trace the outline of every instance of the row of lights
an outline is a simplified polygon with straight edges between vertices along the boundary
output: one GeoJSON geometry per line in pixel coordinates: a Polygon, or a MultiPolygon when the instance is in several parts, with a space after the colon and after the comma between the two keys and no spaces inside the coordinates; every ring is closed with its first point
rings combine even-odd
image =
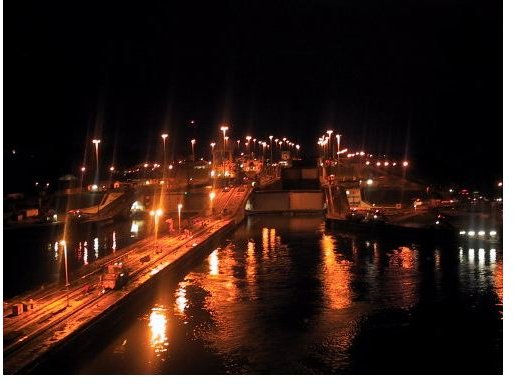
{"type": "MultiPolygon", "coordinates": [[[[468,231],[462,230],[458,233],[461,235],[468,235],[468,237],[475,237],[475,235],[478,235],[478,237],[483,237],[486,235],[486,231],[482,230],[481,230],[477,232],[473,230],[468,231]]],[[[490,237],[495,237],[497,236],[497,232],[495,230],[492,230],[488,232],[490,237]]]]}
{"type": "MultiPolygon", "coordinates": [[[[393,167],[397,165],[397,162],[390,162],[388,161],[382,162],[379,161],[374,164],[378,167],[384,166],[387,167],[390,165],[394,166],[393,167]]],[[[407,167],[409,164],[409,162],[407,161],[403,161],[402,164],[403,167],[407,167]]],[[[370,165],[371,163],[370,161],[366,161],[365,163],[366,165],[370,165]]]]}

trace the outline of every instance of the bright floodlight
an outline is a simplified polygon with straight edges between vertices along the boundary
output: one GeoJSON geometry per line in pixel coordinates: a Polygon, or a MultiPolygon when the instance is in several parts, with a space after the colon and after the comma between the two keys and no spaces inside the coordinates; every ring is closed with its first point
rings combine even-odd
{"type": "Polygon", "coordinates": [[[372,185],[373,184],[373,180],[372,179],[368,179],[366,183],[368,184],[366,185],[372,185]]]}
{"type": "Polygon", "coordinates": [[[165,140],[168,136],[168,134],[162,134],[161,137],[165,140]]]}
{"type": "Polygon", "coordinates": [[[97,144],[98,144],[102,141],[98,139],[94,139],[93,138],[92,143],[97,144]]]}
{"type": "Polygon", "coordinates": [[[220,130],[224,132],[224,135],[225,133],[228,129],[228,126],[221,126],[220,130]]]}
{"type": "Polygon", "coordinates": [[[408,163],[409,162],[405,161],[401,164],[405,167],[409,166],[408,165],[408,163]]]}

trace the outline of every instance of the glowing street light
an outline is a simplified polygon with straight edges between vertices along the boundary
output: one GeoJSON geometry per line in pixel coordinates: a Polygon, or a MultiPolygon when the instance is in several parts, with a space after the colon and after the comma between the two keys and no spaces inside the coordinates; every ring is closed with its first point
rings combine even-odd
{"type": "Polygon", "coordinates": [[[194,145],[196,142],[195,138],[194,140],[193,138],[191,141],[192,151],[192,153],[193,163],[195,160],[194,145]]]}
{"type": "Polygon", "coordinates": [[[225,175],[225,161],[226,143],[226,138],[227,140],[226,133],[227,129],[228,131],[228,126],[221,126],[220,130],[222,131],[223,147],[222,159],[223,169],[223,178],[225,175]]]}
{"type": "Polygon", "coordinates": [[[65,268],[65,286],[67,291],[66,298],[66,305],[68,308],[69,304],[69,287],[70,285],[68,275],[68,271],[67,252],[67,245],[65,240],[64,239],[60,241],[60,243],[63,247],[64,252],[65,268]]]}
{"type": "Polygon", "coordinates": [[[333,130],[328,130],[326,131],[328,135],[328,156],[330,157],[332,156],[331,145],[331,136],[333,132],[333,130]]]}
{"type": "Polygon", "coordinates": [[[273,163],[272,148],[273,148],[272,143],[273,145],[272,138],[273,140],[273,135],[271,135],[269,136],[270,142],[270,158],[271,164],[273,163]]]}
{"type": "Polygon", "coordinates": [[[150,213],[150,215],[154,217],[155,223],[154,221],[155,235],[154,242],[156,250],[157,250],[158,243],[157,245],[158,229],[158,225],[159,217],[162,216],[163,212],[162,209],[158,209],[154,211],[152,210],[150,213]]]}
{"type": "Polygon", "coordinates": [[[214,191],[211,191],[209,194],[210,203],[210,207],[211,215],[213,215],[213,202],[216,195],[214,191]]]}
{"type": "Polygon", "coordinates": [[[340,139],[341,135],[340,134],[336,134],[337,144],[337,156],[338,154],[337,158],[339,162],[339,156],[340,152],[339,154],[340,148],[340,139]]]}
{"type": "MultiPolygon", "coordinates": [[[[84,166],[83,165],[80,169],[81,173],[80,178],[80,187],[82,191],[84,176],[84,174],[86,170],[86,167],[84,166]]],[[[37,182],[36,185],[37,187],[37,182]]]]}
{"type": "Polygon", "coordinates": [[[405,161],[402,163],[403,167],[407,167],[409,163],[406,161],[405,161]]]}
{"type": "MultiPolygon", "coordinates": [[[[167,163],[166,160],[166,139],[168,136],[168,134],[167,133],[163,133],[161,136],[163,140],[163,163],[164,165],[167,163]]],[[[165,179],[166,167],[163,167],[163,179],[165,179]]]]}
{"type": "Polygon", "coordinates": [[[95,146],[96,162],[96,171],[95,180],[95,184],[98,184],[99,174],[99,153],[98,146],[101,141],[102,140],[97,139],[93,139],[92,142],[95,146]]]}
{"type": "Polygon", "coordinates": [[[178,228],[179,234],[181,231],[181,212],[183,205],[179,203],[177,206],[178,210],[178,228]]]}
{"type": "Polygon", "coordinates": [[[65,265],[65,286],[68,287],[69,285],[68,272],[67,253],[67,247],[66,242],[65,240],[61,240],[60,243],[63,247],[64,251],[65,265]]]}

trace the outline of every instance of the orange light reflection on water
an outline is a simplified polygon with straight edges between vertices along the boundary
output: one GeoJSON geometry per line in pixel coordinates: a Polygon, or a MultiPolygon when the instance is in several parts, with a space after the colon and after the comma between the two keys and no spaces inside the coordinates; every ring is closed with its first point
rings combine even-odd
{"type": "Polygon", "coordinates": [[[163,352],[167,351],[168,342],[167,341],[168,339],[166,335],[167,317],[166,319],[165,309],[161,307],[154,307],[149,317],[149,324],[151,335],[150,344],[154,351],[158,355],[163,352]]]}
{"type": "Polygon", "coordinates": [[[351,291],[350,284],[351,280],[350,271],[351,263],[346,260],[337,261],[338,256],[335,252],[335,240],[331,235],[323,234],[321,241],[321,248],[324,259],[324,292],[326,296],[329,307],[333,309],[342,309],[348,307],[351,303],[351,291]]]}
{"type": "Polygon", "coordinates": [[[209,255],[208,259],[209,265],[209,274],[212,275],[218,275],[219,273],[219,266],[218,249],[216,249],[209,255]]]}
{"type": "Polygon", "coordinates": [[[185,289],[186,283],[184,282],[180,282],[179,287],[176,292],[176,301],[175,299],[176,308],[180,314],[184,314],[184,312],[188,302],[186,296],[186,287],[185,289]]]}

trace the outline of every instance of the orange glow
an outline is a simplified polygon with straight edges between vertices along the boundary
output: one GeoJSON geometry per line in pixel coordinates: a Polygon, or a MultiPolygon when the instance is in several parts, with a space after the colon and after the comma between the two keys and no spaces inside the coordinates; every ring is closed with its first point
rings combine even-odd
{"type": "Polygon", "coordinates": [[[186,283],[184,282],[180,282],[179,287],[176,292],[176,298],[175,305],[176,303],[176,308],[180,314],[184,314],[185,309],[187,306],[186,291],[185,287],[186,283]]]}
{"type": "Polygon", "coordinates": [[[321,248],[324,259],[324,273],[325,277],[324,284],[324,291],[329,307],[333,309],[343,309],[347,307],[351,304],[351,292],[350,281],[351,283],[350,270],[351,264],[348,260],[337,261],[338,256],[335,251],[335,240],[331,235],[324,234],[320,242],[321,244],[321,248]]]}
{"type": "Polygon", "coordinates": [[[153,308],[149,318],[149,325],[151,333],[151,338],[150,342],[151,346],[158,355],[161,353],[166,351],[168,343],[167,342],[166,329],[167,321],[165,313],[165,308],[160,307],[153,308]]]}
{"type": "Polygon", "coordinates": [[[219,273],[219,264],[218,253],[218,249],[215,249],[209,256],[208,263],[209,261],[209,274],[212,275],[218,275],[219,273]]]}
{"type": "MultiPolygon", "coordinates": [[[[415,264],[417,259],[417,255],[418,255],[417,251],[411,248],[407,247],[400,247],[387,255],[390,257],[390,263],[393,264],[398,265],[405,269],[411,269],[415,268],[415,264]]],[[[438,253],[438,250],[435,251],[438,253]]]]}

